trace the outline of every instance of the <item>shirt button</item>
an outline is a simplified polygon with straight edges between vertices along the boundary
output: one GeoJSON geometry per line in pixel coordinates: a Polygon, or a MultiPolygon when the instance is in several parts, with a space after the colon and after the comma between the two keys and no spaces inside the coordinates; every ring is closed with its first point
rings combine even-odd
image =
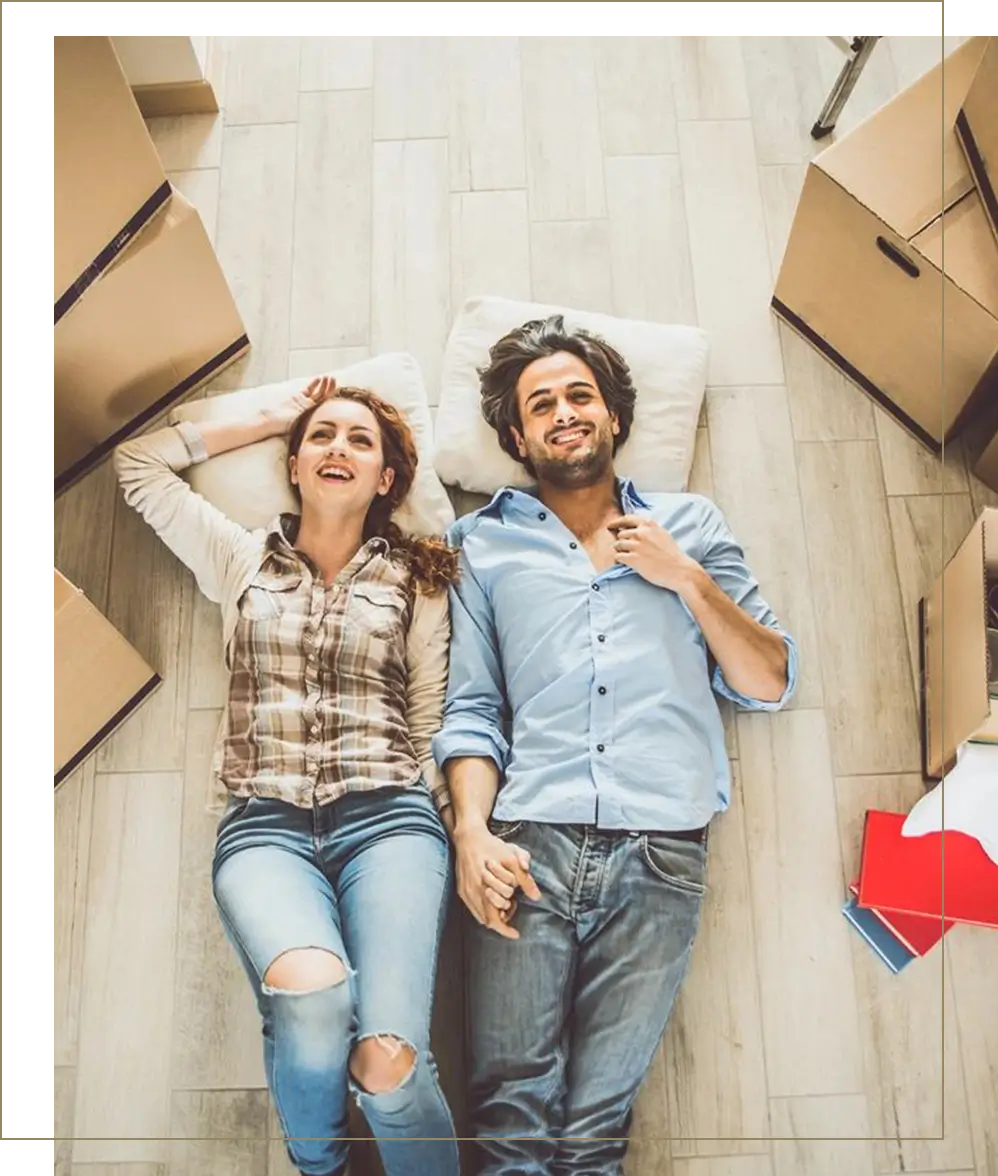
{"type": "Polygon", "coordinates": [[[508,500],[513,497],[513,492],[508,490],[504,492],[503,497],[508,500]]]}
{"type": "Polygon", "coordinates": [[[605,745],[601,743],[596,745],[597,746],[596,750],[601,753],[605,751],[605,745]]]}
{"type": "Polygon", "coordinates": [[[600,643],[604,643],[606,639],[605,635],[603,634],[599,634],[597,638],[597,639],[600,643]]]}
{"type": "Polygon", "coordinates": [[[599,592],[600,588],[599,584],[595,583],[591,584],[593,590],[599,592]]]}
{"type": "Polygon", "coordinates": [[[547,513],[543,511],[539,513],[538,517],[540,521],[545,521],[547,517],[547,513]]]}
{"type": "Polygon", "coordinates": [[[607,692],[607,688],[604,686],[600,686],[598,689],[598,693],[601,695],[605,695],[607,692]]]}
{"type": "Polygon", "coordinates": [[[578,544],[574,541],[571,541],[569,545],[571,550],[575,550],[578,548],[578,544]]]}

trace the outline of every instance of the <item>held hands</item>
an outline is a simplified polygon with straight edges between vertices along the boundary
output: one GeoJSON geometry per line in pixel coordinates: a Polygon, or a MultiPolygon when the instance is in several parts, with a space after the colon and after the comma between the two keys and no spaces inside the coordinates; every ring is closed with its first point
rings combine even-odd
{"type": "Polygon", "coordinates": [[[523,849],[497,838],[483,825],[455,834],[457,887],[459,896],[479,923],[510,939],[519,939],[519,932],[509,924],[517,906],[515,892],[519,888],[531,899],[540,899],[540,892],[529,870],[530,855],[523,849]]]}
{"type": "Polygon", "coordinates": [[[334,378],[326,376],[311,381],[307,387],[291,396],[288,400],[272,408],[263,410],[262,415],[273,428],[275,435],[283,435],[303,411],[318,405],[335,394],[337,385],[334,378]]]}
{"type": "Polygon", "coordinates": [[[688,584],[691,572],[700,568],[698,563],[683,552],[668,531],[650,517],[626,515],[611,523],[608,528],[614,536],[614,549],[617,561],[632,568],[650,583],[679,593],[688,584]]]}

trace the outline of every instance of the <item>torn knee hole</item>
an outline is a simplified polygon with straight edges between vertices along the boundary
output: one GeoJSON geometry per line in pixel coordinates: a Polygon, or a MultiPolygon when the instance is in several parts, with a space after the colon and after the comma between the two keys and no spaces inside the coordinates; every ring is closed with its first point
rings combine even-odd
{"type": "Polygon", "coordinates": [[[347,978],[346,966],[337,955],[327,949],[315,948],[289,949],[277,957],[267,969],[263,977],[264,986],[273,991],[304,993],[317,991],[342,984],[347,978]]]}
{"type": "Polygon", "coordinates": [[[416,1051],[410,1044],[394,1036],[378,1034],[362,1039],[355,1047],[350,1056],[350,1072],[359,1087],[368,1094],[388,1093],[398,1088],[412,1072],[416,1063],[416,1051]]]}

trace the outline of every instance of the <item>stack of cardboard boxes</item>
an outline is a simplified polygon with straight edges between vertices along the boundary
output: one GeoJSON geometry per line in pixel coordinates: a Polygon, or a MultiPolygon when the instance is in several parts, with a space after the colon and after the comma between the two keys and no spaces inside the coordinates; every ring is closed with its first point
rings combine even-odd
{"type": "MultiPolygon", "coordinates": [[[[998,491],[998,151],[998,38],[973,38],[810,164],[773,298],[774,311],[933,452],[959,435],[978,478],[998,491]]],[[[967,740],[998,743],[998,701],[988,691],[995,667],[989,668],[987,594],[998,581],[998,510],[986,508],[922,606],[923,759],[926,776],[939,777],[954,764],[958,747],[967,740]]]]}
{"type": "MultiPolygon", "coordinates": [[[[250,346],[241,319],[198,213],[170,186],[109,37],[55,38],[55,492],[59,493],[109,455],[115,446],[242,354],[250,346]]],[[[57,571],[55,600],[56,782],[73,769],[150,691],[159,679],[101,614],[57,571]]]]}

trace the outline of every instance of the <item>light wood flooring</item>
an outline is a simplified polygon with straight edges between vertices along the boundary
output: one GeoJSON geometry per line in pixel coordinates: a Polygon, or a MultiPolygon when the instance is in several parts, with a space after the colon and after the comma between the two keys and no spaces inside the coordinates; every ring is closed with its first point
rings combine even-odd
{"type": "MultiPolygon", "coordinates": [[[[775,608],[800,641],[803,676],[794,706],[781,714],[726,716],[737,787],[710,845],[710,894],[690,976],[638,1104],[629,1176],[863,1176],[906,1172],[998,1176],[998,933],[962,927],[900,977],[889,974],[838,913],[857,864],[862,813],[870,806],[907,808],[921,795],[916,702],[915,603],[991,494],[968,474],[958,445],[941,466],[770,314],[769,300],[812,141],[807,135],[841,62],[824,38],[705,39],[238,39],[215,43],[214,67],[224,114],[154,120],[150,126],[172,180],[200,209],[244,316],[254,349],[216,382],[216,390],[311,373],[389,348],[413,352],[434,397],[445,336],[462,299],[477,292],[539,299],[635,317],[700,324],[711,334],[712,360],[693,483],[721,505],[775,608]]],[[[264,1089],[255,1007],[213,911],[208,872],[215,824],[203,807],[210,743],[224,695],[218,618],[185,571],[122,503],[106,464],[56,502],[56,562],[164,676],[163,686],[56,795],[56,1171],[67,1176],[288,1176],[264,1089]]],[[[939,41],[888,37],[876,49],[839,126],[845,130],[938,59],[939,41]]],[[[445,1082],[460,1116],[463,1104],[459,1032],[461,954],[452,927],[441,971],[437,1036],[445,1082]]],[[[365,1151],[354,1172],[376,1170],[365,1151]]]]}

